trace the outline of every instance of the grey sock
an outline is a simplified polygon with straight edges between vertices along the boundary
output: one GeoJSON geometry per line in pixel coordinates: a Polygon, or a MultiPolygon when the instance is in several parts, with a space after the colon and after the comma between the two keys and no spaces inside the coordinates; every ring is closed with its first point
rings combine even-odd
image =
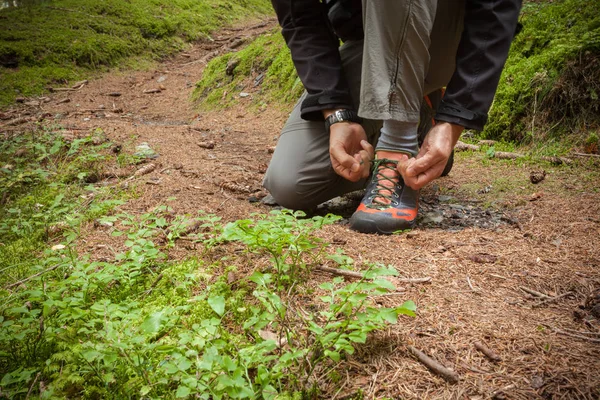
{"type": "Polygon", "coordinates": [[[408,122],[389,120],[384,120],[380,136],[376,147],[376,151],[382,150],[405,153],[414,156],[416,156],[418,152],[418,122],[408,122]]]}

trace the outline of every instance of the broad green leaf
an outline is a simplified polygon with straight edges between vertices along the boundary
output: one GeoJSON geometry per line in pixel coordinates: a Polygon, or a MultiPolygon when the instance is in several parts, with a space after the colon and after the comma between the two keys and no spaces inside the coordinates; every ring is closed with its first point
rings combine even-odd
{"type": "Polygon", "coordinates": [[[222,296],[213,296],[208,298],[208,303],[212,310],[220,316],[224,315],[225,305],[225,298],[222,296]]]}
{"type": "Polygon", "coordinates": [[[179,385],[177,390],[176,393],[176,397],[179,398],[187,398],[191,393],[191,389],[184,385],[179,385]]]}
{"type": "Polygon", "coordinates": [[[152,314],[147,317],[141,325],[140,327],[144,333],[150,334],[154,334],[158,332],[161,328],[161,324],[164,318],[164,311],[160,311],[152,314]]]}

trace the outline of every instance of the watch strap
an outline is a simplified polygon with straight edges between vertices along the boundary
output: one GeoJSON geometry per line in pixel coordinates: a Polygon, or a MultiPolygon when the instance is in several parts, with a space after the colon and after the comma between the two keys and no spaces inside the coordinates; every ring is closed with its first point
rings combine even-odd
{"type": "Polygon", "coordinates": [[[325,119],[325,123],[326,131],[329,132],[331,125],[340,122],[350,122],[361,123],[363,118],[360,118],[356,112],[352,110],[343,109],[341,110],[337,110],[335,111],[325,119]]]}

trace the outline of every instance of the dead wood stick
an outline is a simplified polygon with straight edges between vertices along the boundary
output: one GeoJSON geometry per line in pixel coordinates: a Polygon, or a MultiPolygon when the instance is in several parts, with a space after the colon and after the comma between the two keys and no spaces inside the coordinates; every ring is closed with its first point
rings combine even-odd
{"type": "Polygon", "coordinates": [[[574,329],[563,328],[563,330],[573,333],[585,335],[598,336],[600,336],[600,332],[589,332],[573,330],[574,329]]]}
{"type": "Polygon", "coordinates": [[[431,277],[413,278],[403,278],[393,277],[394,280],[405,283],[427,283],[431,281],[432,279],[431,277]]]}
{"type": "MultiPolygon", "coordinates": [[[[347,277],[359,279],[364,279],[364,273],[360,272],[344,270],[336,268],[333,268],[321,265],[316,265],[315,268],[324,272],[330,273],[334,275],[342,276],[347,277]]],[[[433,279],[430,277],[416,278],[401,278],[390,276],[387,279],[393,282],[412,283],[426,283],[431,281],[433,279]]]]}
{"type": "Polygon", "coordinates": [[[542,305],[551,303],[560,299],[567,296],[574,294],[574,292],[570,291],[569,291],[562,294],[552,297],[543,300],[537,303],[532,306],[534,308],[542,306],[542,305]]]}
{"type": "Polygon", "coordinates": [[[60,267],[60,264],[39,272],[33,275],[14,283],[7,286],[6,289],[10,289],[18,286],[44,274],[52,271],[60,267]]]}
{"type": "Polygon", "coordinates": [[[540,159],[551,163],[555,165],[559,165],[563,164],[570,165],[574,162],[570,159],[565,157],[551,156],[542,156],[540,159]]]}
{"type": "Polygon", "coordinates": [[[20,117],[11,120],[5,123],[1,126],[0,127],[3,128],[11,126],[23,124],[30,121],[30,119],[26,117],[20,117]]]}
{"type": "Polygon", "coordinates": [[[408,350],[423,364],[431,371],[440,376],[444,379],[450,383],[458,383],[460,378],[458,374],[454,371],[449,369],[438,362],[412,346],[408,346],[408,350]]]}
{"type": "Polygon", "coordinates": [[[469,144],[463,142],[459,140],[456,144],[454,148],[457,151],[465,151],[469,150],[474,151],[478,151],[480,150],[480,146],[469,144]]]}
{"type": "Polygon", "coordinates": [[[341,276],[359,279],[365,278],[363,274],[359,272],[344,270],[329,267],[321,265],[316,265],[315,268],[324,272],[331,273],[331,274],[341,276]]]}
{"type": "Polygon", "coordinates": [[[534,290],[523,286],[518,287],[523,291],[527,293],[536,297],[545,298],[543,299],[548,299],[552,298],[552,297],[548,295],[534,290]]]}
{"type": "Polygon", "coordinates": [[[524,157],[524,155],[519,153],[507,152],[502,152],[498,151],[494,153],[494,158],[501,159],[515,159],[524,157]]]}
{"type": "Polygon", "coordinates": [[[600,343],[600,338],[597,338],[585,336],[581,334],[577,334],[565,331],[549,325],[544,325],[546,326],[550,329],[554,331],[555,333],[566,336],[583,340],[588,341],[594,343],[600,343]]]}
{"type": "Polygon", "coordinates": [[[72,88],[80,88],[84,85],[88,84],[89,83],[88,80],[83,80],[78,82],[77,82],[72,85],[72,88]]]}
{"type": "Polygon", "coordinates": [[[574,152],[576,153],[571,153],[575,156],[579,157],[600,158],[600,154],[594,154],[582,153],[574,152]]]}
{"type": "Polygon", "coordinates": [[[501,361],[501,357],[494,352],[486,346],[481,342],[478,341],[474,343],[474,347],[481,352],[487,357],[491,360],[495,362],[501,361]]]}

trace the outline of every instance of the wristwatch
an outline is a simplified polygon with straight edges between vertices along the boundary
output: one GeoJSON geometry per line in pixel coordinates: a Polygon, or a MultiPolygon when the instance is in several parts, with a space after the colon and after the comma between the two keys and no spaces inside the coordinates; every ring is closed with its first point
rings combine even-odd
{"type": "Polygon", "coordinates": [[[326,118],[325,123],[326,131],[329,132],[331,125],[340,122],[350,122],[361,123],[362,120],[355,111],[344,109],[340,110],[336,110],[330,115],[326,118]]]}

